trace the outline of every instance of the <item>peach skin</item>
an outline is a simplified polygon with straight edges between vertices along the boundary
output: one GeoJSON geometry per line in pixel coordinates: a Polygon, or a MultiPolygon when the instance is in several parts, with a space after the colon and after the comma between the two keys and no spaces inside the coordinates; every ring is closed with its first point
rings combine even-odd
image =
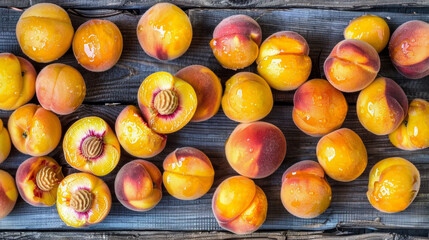
{"type": "Polygon", "coordinates": [[[6,128],[4,127],[3,122],[0,118],[0,164],[6,160],[11,150],[11,142],[9,134],[6,128]]]}
{"type": "Polygon", "coordinates": [[[222,87],[220,79],[208,68],[200,65],[192,65],[182,69],[174,75],[185,81],[191,85],[195,91],[197,96],[197,103],[198,103],[196,111],[191,121],[195,122],[199,122],[207,120],[212,117],[218,112],[222,95],[222,87]]]}
{"type": "Polygon", "coordinates": [[[54,63],[49,65],[42,69],[37,77],[36,84],[36,94],[40,103],[45,109],[53,111],[55,113],[62,115],[66,115],[72,113],[82,104],[86,94],[86,86],[83,77],[77,70],[70,66],[58,63],[54,63]]]}
{"type": "Polygon", "coordinates": [[[0,53],[0,110],[14,110],[30,101],[33,97],[35,93],[36,72],[32,64],[28,61],[23,58],[16,56],[10,53],[0,53]]]}
{"type": "Polygon", "coordinates": [[[114,66],[118,61],[122,53],[123,45],[123,40],[122,35],[118,27],[112,22],[107,20],[93,19],[82,24],[77,30],[73,39],[73,52],[79,64],[87,70],[95,72],[101,72],[106,71],[114,66]]]}
{"type": "Polygon", "coordinates": [[[394,146],[404,150],[414,150],[423,149],[429,147],[429,102],[422,99],[414,99],[410,104],[407,117],[405,119],[397,129],[389,135],[389,139],[394,146]]]}
{"type": "Polygon", "coordinates": [[[343,94],[332,86],[328,81],[321,79],[312,79],[301,85],[295,93],[294,98],[294,106],[292,114],[295,125],[305,133],[311,136],[321,136],[326,134],[339,128],[344,121],[347,114],[348,106],[345,98],[343,94]]]}
{"type": "Polygon", "coordinates": [[[62,130],[59,118],[53,113],[35,104],[28,104],[19,108],[12,113],[8,121],[8,128],[13,145],[22,153],[34,156],[43,156],[48,154],[54,150],[60,142],[62,130]]]}
{"type": "Polygon", "coordinates": [[[255,20],[246,15],[233,15],[222,20],[215,28],[213,34],[213,39],[209,42],[214,55],[221,65],[225,68],[235,70],[244,68],[250,66],[257,58],[259,51],[259,45],[261,44],[262,34],[261,28],[255,20]]]}
{"type": "Polygon", "coordinates": [[[74,30],[69,17],[66,11],[57,5],[49,3],[40,3],[32,6],[23,12],[16,25],[16,36],[23,53],[36,62],[47,63],[56,60],[66,53],[70,46],[73,38],[74,30]]]}
{"type": "Polygon", "coordinates": [[[107,185],[99,178],[87,173],[74,173],[64,178],[59,185],[57,193],[57,209],[60,217],[68,226],[75,227],[83,227],[96,224],[102,221],[109,213],[112,203],[110,191],[107,185]]]}
{"type": "Polygon", "coordinates": [[[168,3],[158,3],[153,6],[143,14],[138,23],[137,28],[137,34],[138,40],[144,52],[150,56],[159,60],[173,60],[183,55],[190,46],[193,34],[191,22],[185,12],[175,5],[168,3]]]}
{"type": "Polygon", "coordinates": [[[15,183],[14,179],[9,173],[5,171],[0,169],[0,219],[1,219],[7,216],[13,209],[16,203],[18,196],[18,192],[15,183]]]}
{"type": "Polygon", "coordinates": [[[215,173],[210,160],[203,152],[195,148],[189,147],[184,147],[177,149],[168,155],[163,162],[164,173],[163,174],[163,182],[165,187],[169,194],[178,199],[185,200],[194,200],[200,198],[209,191],[213,183],[215,173]]]}
{"type": "Polygon", "coordinates": [[[379,77],[369,86],[360,92],[357,101],[357,115],[361,124],[369,131],[377,135],[386,135],[391,133],[398,128],[401,123],[406,117],[408,109],[408,102],[407,97],[401,87],[396,82],[389,78],[379,77]]]}
{"type": "Polygon", "coordinates": [[[67,162],[73,167],[81,171],[91,173],[98,176],[103,176],[108,174],[115,168],[119,161],[120,157],[120,145],[115,134],[108,124],[102,119],[98,117],[86,117],[74,122],[67,131],[63,140],[63,146],[64,156],[67,162]]]}
{"type": "Polygon", "coordinates": [[[53,206],[56,202],[58,186],[64,177],[60,165],[55,160],[47,156],[42,157],[33,157],[28,159],[21,163],[16,173],[16,184],[21,197],[28,203],[33,206],[40,207],[48,207],[53,206]]]}
{"type": "Polygon", "coordinates": [[[297,217],[302,218],[315,218],[324,212],[330,205],[332,195],[331,188],[325,178],[324,172],[321,166],[317,162],[306,160],[297,163],[288,168],[283,175],[282,179],[281,194],[281,201],[288,212],[297,217]]]}
{"type": "Polygon", "coordinates": [[[163,134],[159,134],[152,130],[144,120],[142,116],[141,112],[136,106],[129,105],[123,109],[119,115],[116,120],[115,127],[115,131],[117,135],[119,141],[122,147],[130,154],[136,157],[145,158],[149,158],[155,156],[161,152],[165,147],[167,140],[167,136],[163,134]]]}
{"type": "Polygon", "coordinates": [[[134,211],[147,211],[155,207],[160,201],[162,197],[162,175],[158,168],[153,164],[144,160],[134,160],[122,166],[115,179],[115,192],[116,196],[121,203],[123,205],[127,208],[134,211]]]}
{"type": "Polygon", "coordinates": [[[389,27],[384,19],[380,17],[373,15],[363,15],[356,18],[351,21],[344,31],[344,35],[345,39],[355,39],[364,41],[371,45],[375,50],[379,53],[385,48],[389,40],[390,35],[390,31],[389,27]]]}
{"type": "Polygon", "coordinates": [[[267,116],[271,112],[273,105],[273,96],[270,88],[266,81],[256,74],[249,72],[241,72],[232,76],[225,84],[225,90],[221,102],[224,113],[229,118],[234,121],[241,122],[250,122],[259,120],[267,116]]]}
{"type": "Polygon", "coordinates": [[[272,88],[283,91],[294,90],[307,80],[311,72],[312,63],[309,55],[309,47],[305,39],[298,33],[290,31],[283,31],[275,33],[266,39],[262,44],[260,48],[258,58],[256,59],[258,72],[268,83],[272,88]]]}
{"type": "Polygon", "coordinates": [[[408,21],[397,28],[392,35],[389,44],[389,54],[393,64],[398,71],[400,73],[404,76],[411,79],[418,79],[429,75],[429,43],[427,40],[429,37],[429,24],[422,21],[415,20],[411,21],[408,21]]]}
{"type": "Polygon", "coordinates": [[[143,115],[144,120],[147,122],[150,128],[159,133],[166,134],[176,132],[185,126],[192,118],[197,108],[197,96],[192,86],[183,80],[166,72],[156,72],[147,77],[142,83],[138,91],[138,103],[143,115]]]}
{"type": "Polygon", "coordinates": [[[212,204],[213,213],[220,227],[236,234],[249,234],[259,229],[265,221],[267,213],[267,209],[268,205],[266,196],[262,189],[255,184],[252,180],[242,176],[233,176],[223,181],[218,187],[213,195],[212,204]]]}
{"type": "Polygon", "coordinates": [[[369,44],[360,40],[348,39],[342,41],[336,45],[324,63],[324,72],[328,80],[334,87],[343,92],[354,92],[362,90],[374,81],[380,69],[381,64],[379,56],[376,50],[369,44]]]}
{"type": "Polygon", "coordinates": [[[263,178],[270,175],[276,171],[283,161],[286,155],[287,146],[285,137],[281,130],[273,124],[265,122],[240,123],[230,135],[225,144],[225,151],[228,162],[235,171],[241,175],[251,178],[263,178]]]}
{"type": "Polygon", "coordinates": [[[317,145],[316,152],[318,160],[327,175],[336,181],[347,182],[352,181],[359,177],[364,171],[367,165],[367,152],[364,144],[359,136],[353,131],[347,128],[342,128],[328,134],[320,139],[317,145]]]}
{"type": "Polygon", "coordinates": [[[420,175],[418,169],[410,162],[405,159],[397,157],[383,159],[375,165],[371,170],[369,177],[369,180],[367,196],[369,201],[373,207],[382,212],[391,213],[399,212],[404,210],[411,204],[418,193],[420,186],[420,175]]]}

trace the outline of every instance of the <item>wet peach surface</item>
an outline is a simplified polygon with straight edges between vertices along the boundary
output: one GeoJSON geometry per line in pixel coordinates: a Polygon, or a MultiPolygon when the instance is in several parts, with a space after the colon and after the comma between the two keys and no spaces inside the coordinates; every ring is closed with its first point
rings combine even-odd
{"type": "Polygon", "coordinates": [[[13,209],[17,200],[18,196],[18,192],[15,183],[14,179],[9,173],[5,171],[0,169],[0,219],[1,219],[7,216],[13,209]]]}
{"type": "Polygon", "coordinates": [[[6,160],[11,150],[11,142],[9,134],[1,119],[0,120],[0,164],[6,160]]]}

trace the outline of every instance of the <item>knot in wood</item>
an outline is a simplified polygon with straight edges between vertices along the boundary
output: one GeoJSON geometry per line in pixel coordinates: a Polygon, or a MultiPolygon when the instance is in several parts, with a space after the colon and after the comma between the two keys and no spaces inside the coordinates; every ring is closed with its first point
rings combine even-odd
{"type": "Polygon", "coordinates": [[[78,190],[72,194],[70,201],[70,205],[75,211],[83,213],[83,212],[87,212],[92,207],[93,199],[92,193],[87,190],[83,189],[80,189],[78,190]]]}
{"type": "Polygon", "coordinates": [[[154,100],[154,108],[162,115],[168,115],[174,113],[178,106],[178,98],[176,93],[172,90],[161,90],[156,96],[154,100]]]}
{"type": "Polygon", "coordinates": [[[43,191],[49,191],[54,188],[58,181],[57,175],[51,167],[45,166],[37,172],[36,177],[36,183],[37,187],[43,191]]]}

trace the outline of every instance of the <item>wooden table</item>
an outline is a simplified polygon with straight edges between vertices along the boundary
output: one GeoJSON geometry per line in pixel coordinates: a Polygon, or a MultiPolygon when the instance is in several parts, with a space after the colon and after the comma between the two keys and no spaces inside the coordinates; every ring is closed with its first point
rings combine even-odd
{"type": "MultiPolygon", "coordinates": [[[[236,72],[222,68],[214,57],[209,46],[213,29],[223,18],[235,14],[245,14],[254,18],[261,26],[264,39],[275,32],[285,30],[296,31],[308,40],[313,67],[310,78],[324,78],[323,63],[335,44],[343,39],[342,32],[351,19],[369,12],[385,19],[392,32],[401,24],[407,21],[417,19],[429,22],[429,2],[424,0],[382,0],[377,2],[352,0],[338,1],[320,0],[260,1],[247,0],[237,1],[186,0],[173,2],[185,9],[193,25],[194,35],[191,46],[185,55],[173,61],[161,62],[146,55],[138,44],[136,33],[136,25],[142,13],[157,1],[153,0],[79,0],[74,1],[52,0],[68,10],[75,29],[90,18],[103,18],[115,22],[122,32],[124,40],[124,50],[118,64],[110,70],[102,73],[89,72],[78,65],[71,50],[57,61],[77,68],[83,75],[87,85],[87,95],[84,103],[75,113],[60,117],[64,133],[73,122],[83,117],[95,115],[104,118],[112,127],[119,112],[128,104],[137,104],[137,91],[143,79],[155,71],[167,71],[173,73],[186,66],[194,64],[208,65],[224,82],[236,72]]],[[[283,208],[280,199],[281,174],[294,163],[303,160],[316,160],[315,148],[319,138],[310,137],[298,130],[291,118],[293,91],[287,92],[273,91],[275,102],[273,110],[264,120],[277,125],[286,136],[288,147],[286,159],[279,169],[272,176],[255,181],[266,193],[269,202],[267,220],[258,232],[244,237],[270,237],[274,239],[342,238],[333,235],[352,229],[391,229],[383,232],[371,233],[360,230],[351,239],[366,237],[379,238],[411,237],[394,232],[400,229],[412,229],[423,237],[429,227],[429,149],[412,152],[403,151],[393,147],[386,136],[377,136],[365,130],[358,121],[355,108],[357,93],[345,94],[350,109],[343,127],[351,128],[361,136],[368,150],[368,167],[361,177],[351,183],[343,183],[328,179],[333,191],[332,204],[325,213],[314,219],[305,220],[294,217],[283,208]],[[380,160],[392,156],[404,157],[415,164],[421,175],[421,187],[418,196],[409,208],[397,214],[386,214],[373,209],[366,197],[369,169],[380,160]],[[312,232],[296,232],[296,230],[312,230],[312,232]]],[[[180,239],[205,237],[212,239],[238,237],[220,230],[211,211],[211,201],[214,190],[224,178],[236,174],[227,163],[224,152],[224,142],[237,124],[230,120],[221,111],[207,122],[191,123],[181,130],[168,136],[167,146],[163,152],[150,160],[162,169],[162,160],[177,147],[190,146],[203,150],[212,161],[216,174],[212,189],[200,199],[192,201],[181,201],[174,198],[165,191],[162,201],[151,211],[142,213],[130,211],[121,205],[113,195],[113,204],[109,216],[100,224],[83,229],[74,229],[66,226],[58,215],[56,207],[44,208],[32,207],[19,198],[15,208],[9,216],[0,221],[0,238],[12,237],[21,238],[51,238],[78,239],[83,237],[100,238],[130,238],[147,237],[153,239],[175,238],[180,239]]],[[[15,36],[15,26],[23,8],[42,1],[38,0],[28,1],[2,0],[0,6],[10,8],[0,8],[0,52],[10,52],[23,57],[15,36]]],[[[380,54],[382,65],[379,75],[394,79],[405,91],[409,99],[418,98],[429,100],[429,78],[414,80],[404,78],[393,68],[386,49],[380,54]]],[[[13,149],[10,156],[0,167],[14,175],[19,164],[29,157],[13,149]]],[[[111,173],[103,177],[113,193],[113,184],[116,173],[123,165],[134,158],[123,151],[119,166],[111,173]]],[[[49,155],[61,163],[65,175],[75,172],[65,161],[61,145],[49,155]]],[[[6,122],[11,112],[0,110],[0,118],[6,122]]],[[[255,64],[242,71],[256,72],[255,64]]],[[[38,71],[47,64],[33,63],[38,71]]]]}

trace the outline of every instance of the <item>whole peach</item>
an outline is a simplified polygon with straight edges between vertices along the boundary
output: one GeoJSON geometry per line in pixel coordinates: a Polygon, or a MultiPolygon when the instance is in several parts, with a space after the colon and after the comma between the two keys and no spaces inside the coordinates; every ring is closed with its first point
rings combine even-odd
{"type": "Polygon", "coordinates": [[[403,211],[412,203],[418,192],[420,187],[420,175],[418,169],[410,162],[405,159],[397,157],[384,159],[377,163],[370,171],[367,196],[369,201],[373,207],[382,212],[393,213],[403,211]]]}
{"type": "Polygon", "coordinates": [[[4,162],[8,156],[10,152],[11,148],[11,142],[9,134],[6,128],[4,127],[3,122],[0,118],[0,163],[4,162]]]}
{"type": "Polygon", "coordinates": [[[18,196],[18,192],[15,183],[14,179],[9,173],[5,171],[0,169],[0,219],[1,219],[7,216],[13,209],[17,200],[18,196]]]}
{"type": "Polygon", "coordinates": [[[32,6],[23,12],[16,25],[16,35],[19,44],[22,50],[28,57],[37,62],[46,63],[56,60],[66,53],[70,46],[73,38],[74,30],[69,17],[66,11],[57,5],[49,3],[40,3],[32,6]]]}
{"type": "Polygon", "coordinates": [[[36,72],[34,68],[31,63],[23,58],[16,56],[10,53],[0,53],[0,73],[1,71],[0,80],[0,110],[14,110],[19,107],[23,105],[32,99],[34,95],[35,91],[36,72]]]}
{"type": "Polygon", "coordinates": [[[212,204],[213,213],[219,225],[223,228],[236,234],[249,234],[259,229],[265,221],[267,213],[267,209],[268,205],[266,196],[262,189],[255,184],[252,180],[242,176],[233,176],[223,181],[218,187],[213,195],[212,204]]]}
{"type": "Polygon", "coordinates": [[[352,181],[359,177],[364,171],[367,165],[367,152],[364,144],[359,136],[353,131],[347,128],[342,128],[328,134],[321,138],[318,143],[316,150],[318,161],[328,176],[338,181],[347,182],[352,181]]]}
{"type": "Polygon", "coordinates": [[[183,55],[190,46],[193,34],[191,22],[185,12],[175,5],[168,3],[157,3],[144,13],[140,19],[137,26],[137,36],[140,44],[146,54],[159,60],[173,60],[183,55]]]}
{"type": "Polygon", "coordinates": [[[288,212],[297,217],[304,218],[315,218],[324,212],[330,205],[332,195],[331,188],[325,178],[324,172],[321,166],[317,162],[306,160],[297,163],[288,168],[283,175],[282,179],[281,194],[281,201],[288,212]]]}
{"type": "Polygon", "coordinates": [[[285,137],[281,130],[273,124],[265,122],[254,122],[250,123],[242,123],[237,126],[226,141],[225,148],[226,158],[233,169],[241,175],[251,178],[263,178],[269,176],[277,170],[285,158],[287,146],[285,137]]]}

